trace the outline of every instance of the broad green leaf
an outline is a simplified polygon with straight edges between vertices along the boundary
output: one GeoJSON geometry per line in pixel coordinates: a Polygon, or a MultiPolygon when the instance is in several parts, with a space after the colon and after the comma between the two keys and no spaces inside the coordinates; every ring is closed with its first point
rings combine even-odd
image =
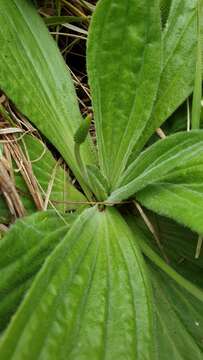
{"type": "Polygon", "coordinates": [[[195,255],[197,243],[197,234],[193,232],[189,229],[185,227],[170,219],[160,216],[156,216],[156,220],[158,228],[159,235],[164,246],[164,249],[167,253],[170,260],[172,259],[173,263],[179,265],[178,269],[182,272],[182,270],[186,268],[185,263],[189,264],[189,262],[197,268],[203,270],[203,251],[201,251],[198,259],[195,258],[195,255]]]}
{"type": "Polygon", "coordinates": [[[136,141],[142,138],[144,129],[148,124],[157,92],[161,67],[161,30],[159,4],[157,0],[132,0],[128,1],[118,0],[102,0],[97,4],[90,28],[87,53],[89,82],[91,89],[93,104],[101,169],[112,185],[124,169],[136,141]]]}
{"type": "Polygon", "coordinates": [[[149,259],[161,270],[177,283],[179,285],[186,290],[197,299],[203,303],[203,297],[202,284],[201,287],[197,286],[191,282],[184,276],[183,276],[164,260],[161,257],[148,243],[146,238],[144,237],[142,232],[141,232],[133,225],[135,236],[135,240],[137,240],[143,252],[146,256],[149,259]]]}
{"type": "Polygon", "coordinates": [[[35,275],[38,272],[46,258],[67,232],[71,224],[75,218],[75,216],[71,215],[65,217],[64,222],[54,211],[49,211],[45,212],[39,212],[23,219],[18,220],[0,242],[0,331],[4,329],[23,297],[32,282],[35,275]]]}
{"type": "MultiPolygon", "coordinates": [[[[36,178],[39,185],[39,191],[44,201],[52,177],[54,179],[52,188],[50,194],[49,199],[52,204],[51,206],[49,202],[49,208],[53,206],[59,211],[65,212],[69,210],[76,209],[81,206],[80,202],[84,202],[86,199],[82,193],[81,193],[72,185],[67,173],[57,163],[51,153],[45,145],[35,137],[29,135],[25,135],[21,144],[21,148],[26,157],[31,161],[32,171],[36,178]]],[[[28,215],[36,211],[36,207],[18,168],[14,164],[14,171],[16,186],[23,204],[28,215]]],[[[2,196],[0,198],[0,218],[3,223],[9,223],[11,219],[11,214],[2,196]]]]}
{"type": "MultiPolygon", "coordinates": [[[[167,256],[169,260],[171,265],[182,275],[196,285],[203,288],[203,283],[202,279],[203,273],[203,251],[200,251],[199,259],[195,258],[197,243],[197,234],[192,232],[187,228],[180,225],[170,219],[156,215],[155,217],[156,227],[160,241],[163,247],[164,252],[167,256]]],[[[152,237],[149,241],[155,244],[154,248],[157,252],[158,248],[152,237]]],[[[147,235],[149,238],[149,233],[147,235]]]]}
{"type": "MultiPolygon", "coordinates": [[[[150,274],[151,272],[155,301],[155,305],[157,317],[157,332],[163,334],[163,336],[157,336],[158,342],[158,358],[162,359],[163,353],[168,354],[168,358],[176,357],[182,359],[189,359],[193,356],[194,358],[201,359],[203,355],[203,345],[202,341],[203,321],[202,302],[186,291],[156,267],[149,261],[150,274]],[[180,338],[184,336],[184,340],[180,338]]],[[[195,249],[195,243],[197,243],[197,236],[187,229],[180,226],[175,223],[163,218],[157,217],[159,232],[159,237],[164,246],[164,250],[169,258],[170,262],[176,270],[193,283],[203,288],[203,284],[202,277],[203,273],[202,268],[202,257],[198,261],[194,259],[195,249]]]]}
{"type": "MultiPolygon", "coordinates": [[[[83,186],[83,182],[73,151],[73,135],[81,121],[81,117],[73,84],[67,67],[60,54],[54,41],[49,34],[44,23],[30,2],[25,0],[12,0],[8,1],[0,0],[0,46],[1,50],[0,55],[0,87],[12,100],[22,113],[23,112],[54,145],[57,148],[83,186]]],[[[92,156],[87,144],[83,146],[83,154],[86,161],[91,162],[92,156]]]]}
{"type": "Polygon", "coordinates": [[[203,234],[203,225],[202,221],[203,211],[203,190],[202,186],[189,185],[185,184],[177,184],[173,183],[161,182],[162,183],[153,184],[148,186],[143,190],[137,193],[136,196],[137,200],[139,201],[146,207],[161,215],[163,215],[173,219],[182,224],[190,228],[194,231],[200,234],[203,234]]]}
{"type": "Polygon", "coordinates": [[[99,359],[103,358],[111,360],[125,359],[152,360],[154,356],[152,326],[151,292],[143,260],[138,247],[128,226],[115,209],[111,208],[101,212],[94,208],[87,210],[78,218],[62,241],[47,260],[32,285],[24,300],[1,340],[0,351],[2,359],[50,359],[99,359]]]}
{"type": "MultiPolygon", "coordinates": [[[[126,219],[134,233],[135,241],[139,243],[144,253],[150,260],[147,261],[148,269],[152,280],[154,300],[153,304],[156,317],[155,326],[154,330],[156,335],[156,359],[167,359],[190,360],[191,358],[202,359],[203,351],[202,335],[203,325],[203,313],[202,309],[203,301],[203,291],[200,289],[203,287],[202,276],[201,279],[201,288],[194,286],[193,282],[190,282],[173,269],[174,268],[165,263],[153,249],[155,245],[153,247],[153,237],[139,229],[137,225],[137,219],[132,216],[126,216],[126,219]]],[[[165,251],[165,237],[161,231],[159,235],[165,251]]],[[[174,247],[177,239],[177,232],[170,236],[170,240],[174,242],[174,247]]],[[[187,267],[186,263],[183,267],[187,267]]],[[[165,224],[162,228],[165,229],[165,224]]],[[[184,233],[187,231],[184,228],[184,233]]]]}
{"type": "MultiPolygon", "coordinates": [[[[189,269],[192,270],[194,276],[192,281],[188,280],[185,270],[180,271],[180,261],[175,260],[175,256],[173,253],[172,260],[170,257],[167,262],[163,259],[160,250],[160,248],[155,240],[152,235],[151,231],[148,229],[143,230],[138,221],[136,217],[128,214],[125,218],[130,227],[134,234],[135,241],[138,242],[145,256],[162,271],[184,289],[193,296],[199,301],[203,302],[203,285],[202,278],[197,280],[196,275],[198,275],[194,273],[194,267],[193,270],[190,263],[189,265],[189,269]]],[[[165,239],[163,236],[159,240],[162,245],[162,250],[166,250],[164,244],[165,239]]],[[[188,266],[187,263],[185,267],[188,266]]],[[[174,240],[176,240],[176,236],[174,240]]]]}
{"type": "Polygon", "coordinates": [[[203,357],[203,345],[202,341],[203,323],[203,303],[187,292],[156,267],[149,263],[150,274],[152,279],[154,299],[154,304],[156,316],[156,331],[157,355],[156,360],[167,360],[172,359],[181,360],[189,360],[194,359],[201,360],[203,357]]]}
{"type": "Polygon", "coordinates": [[[152,117],[152,124],[155,120],[156,127],[159,127],[183,102],[190,94],[192,92],[194,84],[194,73],[196,57],[197,35],[195,24],[196,24],[196,12],[197,0],[189,0],[184,2],[181,0],[172,0],[168,21],[163,36],[163,43],[164,47],[163,52],[163,61],[161,78],[156,102],[152,117]]]}
{"type": "Polygon", "coordinates": [[[187,171],[187,176],[190,176],[190,181],[194,180],[195,183],[197,171],[200,175],[203,170],[203,131],[198,131],[182,132],[170,136],[162,140],[160,140],[142,152],[134,162],[129,166],[120,179],[117,184],[117,190],[114,191],[109,198],[109,201],[119,201],[125,199],[143,189],[148,185],[158,182],[173,176],[175,179],[174,173],[177,172],[180,176],[187,171]]]}
{"type": "Polygon", "coordinates": [[[155,214],[144,209],[144,210],[154,229],[161,245],[162,249],[158,246],[157,241],[149,230],[142,218],[140,218],[131,214],[124,217],[130,226],[136,226],[136,231],[138,226],[144,234],[146,243],[163,258],[163,254],[167,258],[169,263],[176,271],[194,284],[203,289],[202,274],[203,276],[203,251],[201,251],[198,260],[195,256],[197,244],[197,234],[193,232],[188,228],[179,224],[171,219],[155,214]]]}
{"type": "Polygon", "coordinates": [[[194,85],[197,39],[196,24],[196,12],[197,0],[189,0],[185,1],[179,0],[172,0],[167,24],[163,33],[163,58],[161,75],[157,97],[150,121],[146,125],[143,136],[135,146],[129,162],[132,162],[149,138],[154,132],[184,101],[192,92],[194,85]]]}

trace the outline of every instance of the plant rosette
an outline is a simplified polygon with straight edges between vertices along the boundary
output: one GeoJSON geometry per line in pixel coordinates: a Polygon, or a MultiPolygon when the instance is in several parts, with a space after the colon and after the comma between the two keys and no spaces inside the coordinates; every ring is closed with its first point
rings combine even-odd
{"type": "Polygon", "coordinates": [[[0,243],[0,322],[2,333],[0,344],[0,352],[2,360],[45,359],[105,360],[202,359],[203,355],[202,328],[203,324],[202,255],[194,262],[194,233],[203,235],[203,131],[198,129],[199,104],[201,79],[199,42],[201,19],[197,10],[202,8],[197,0],[184,1],[174,0],[167,2],[167,11],[161,12],[158,0],[98,0],[90,25],[87,47],[87,68],[92,100],[97,145],[93,145],[89,132],[90,119],[81,116],[72,79],[54,41],[49,34],[46,26],[31,3],[25,0],[0,1],[0,87],[16,106],[56,148],[72,171],[89,206],[78,212],[67,214],[65,223],[52,211],[40,212],[19,220],[14,224],[0,243]],[[154,133],[194,91],[192,123],[194,130],[178,132],[150,145],[149,140],[154,133]],[[182,254],[185,261],[181,267],[179,260],[182,254]],[[159,224],[159,237],[155,231],[159,224]]]}

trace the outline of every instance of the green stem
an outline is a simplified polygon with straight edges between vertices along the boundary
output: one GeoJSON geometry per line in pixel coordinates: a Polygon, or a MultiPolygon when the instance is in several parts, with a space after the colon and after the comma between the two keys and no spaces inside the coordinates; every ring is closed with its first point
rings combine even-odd
{"type": "Polygon", "coordinates": [[[84,181],[86,185],[86,191],[85,191],[87,198],[89,201],[93,201],[93,196],[89,188],[88,182],[88,178],[86,169],[83,163],[83,161],[81,157],[80,150],[80,144],[76,143],[74,145],[74,151],[76,160],[83,176],[84,177],[84,181]]]}
{"type": "Polygon", "coordinates": [[[80,144],[76,143],[74,145],[74,151],[76,160],[80,169],[83,174],[85,174],[86,170],[85,172],[85,167],[84,167],[80,152],[80,144]]]}

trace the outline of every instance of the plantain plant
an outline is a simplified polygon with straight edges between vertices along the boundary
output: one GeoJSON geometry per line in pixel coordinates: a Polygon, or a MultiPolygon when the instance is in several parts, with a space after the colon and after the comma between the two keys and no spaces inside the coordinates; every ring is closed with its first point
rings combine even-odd
{"type": "MultiPolygon", "coordinates": [[[[197,76],[197,51],[200,55],[197,27],[197,16],[202,24],[198,9],[201,3],[196,0],[170,0],[162,22],[159,0],[98,0],[90,27],[87,46],[87,66],[96,132],[96,146],[89,134],[90,117],[83,119],[80,113],[74,87],[68,70],[44,23],[31,3],[26,0],[0,0],[0,87],[16,106],[58,150],[72,171],[80,186],[82,199],[85,195],[86,207],[65,215],[65,222],[52,211],[39,212],[18,220],[0,242],[0,356],[2,360],[68,359],[72,360],[123,359],[200,360],[203,356],[203,288],[202,277],[203,259],[201,252],[196,260],[194,256],[198,235],[203,235],[203,131],[198,129],[178,132],[159,140],[153,137],[154,132],[170,117],[175,117],[176,111],[189,97],[201,75],[197,76]]],[[[196,115],[200,105],[196,100],[196,115]]]]}

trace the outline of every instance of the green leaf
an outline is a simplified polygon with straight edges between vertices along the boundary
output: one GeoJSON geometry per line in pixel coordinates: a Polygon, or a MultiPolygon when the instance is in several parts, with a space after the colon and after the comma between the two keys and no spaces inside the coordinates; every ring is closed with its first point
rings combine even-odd
{"type": "Polygon", "coordinates": [[[116,210],[112,208],[100,212],[95,208],[91,208],[83,213],[75,222],[63,240],[49,257],[33,283],[23,302],[3,336],[1,340],[0,352],[3,359],[35,359],[39,358],[66,359],[99,359],[104,358],[113,360],[135,358],[139,360],[144,359],[152,360],[154,356],[152,325],[151,292],[144,263],[138,247],[129,228],[116,210]]]}
{"type": "Polygon", "coordinates": [[[142,138],[144,129],[148,124],[158,88],[161,65],[161,28],[158,1],[154,0],[132,0],[128,1],[118,0],[103,0],[97,4],[90,28],[88,44],[88,73],[92,96],[101,170],[113,184],[124,169],[135,143],[142,138]]]}
{"type": "Polygon", "coordinates": [[[128,167],[124,174],[117,183],[117,190],[114,191],[109,198],[109,201],[120,201],[129,197],[135,194],[139,191],[143,189],[148,185],[165,180],[171,176],[175,177],[173,173],[184,174],[187,170],[187,175],[190,179],[195,181],[197,171],[202,174],[203,168],[202,169],[203,161],[203,131],[198,131],[182,132],[178,133],[158,141],[141,153],[137,159],[128,167]]]}
{"type": "Polygon", "coordinates": [[[143,234],[136,226],[136,223],[131,226],[133,227],[135,239],[139,244],[143,252],[146,256],[149,259],[160,269],[165,273],[179,285],[186,290],[192,295],[196,297],[199,301],[203,302],[203,293],[202,289],[195,285],[186,278],[177,272],[173,267],[166,263],[148,243],[147,240],[143,234]]]}
{"type": "MultiPolygon", "coordinates": [[[[43,21],[37,13],[31,3],[25,0],[12,0],[8,2],[0,0],[0,45],[1,49],[0,56],[0,86],[5,93],[9,96],[22,113],[23,112],[54,145],[59,151],[73,171],[83,187],[83,180],[79,169],[74,157],[73,144],[73,136],[81,121],[81,117],[73,84],[67,67],[60,54],[54,41],[49,34],[43,21]]],[[[92,157],[90,149],[84,143],[83,148],[83,154],[86,161],[91,163],[92,157]]]]}
{"type": "Polygon", "coordinates": [[[203,323],[203,311],[202,313],[203,302],[198,300],[186,291],[158,269],[149,263],[150,274],[152,279],[155,311],[157,321],[156,324],[157,360],[167,360],[171,359],[186,360],[196,359],[201,360],[203,356],[203,345],[202,341],[203,323]]]}
{"type": "Polygon", "coordinates": [[[156,127],[159,127],[178,107],[189,95],[192,92],[194,84],[194,74],[196,55],[197,40],[196,39],[197,34],[195,30],[196,18],[196,8],[197,0],[189,0],[184,2],[181,0],[172,0],[168,21],[163,36],[163,42],[164,46],[163,53],[163,60],[162,71],[158,94],[153,114],[153,119],[156,120],[156,127]]]}
{"type": "MultiPolygon", "coordinates": [[[[193,282],[189,281],[178,273],[174,268],[165,263],[153,249],[155,245],[153,247],[153,238],[148,233],[144,234],[137,226],[137,219],[133,216],[126,216],[127,221],[134,233],[135,241],[139,243],[144,253],[150,260],[147,261],[148,269],[151,277],[153,288],[154,302],[153,300],[154,311],[156,318],[154,330],[156,335],[156,359],[167,359],[189,360],[192,358],[202,359],[203,349],[202,337],[203,323],[203,313],[201,309],[203,304],[202,277],[201,278],[201,288],[194,286],[193,282]]],[[[159,236],[165,250],[165,236],[161,230],[159,236]]],[[[170,234],[170,240],[174,242],[174,247],[177,239],[177,233],[170,234]]],[[[163,229],[165,229],[166,224],[163,224],[163,229]]],[[[188,266],[184,263],[183,268],[188,266]]],[[[184,228],[184,233],[187,231],[184,228]]]]}
{"type": "Polygon", "coordinates": [[[107,199],[108,195],[108,190],[109,188],[107,180],[101,172],[99,168],[93,165],[88,165],[87,168],[87,174],[89,183],[93,192],[96,196],[96,197],[99,201],[103,201],[107,199]]]}
{"type": "Polygon", "coordinates": [[[158,245],[156,240],[142,219],[128,214],[125,218],[129,225],[136,224],[145,235],[145,240],[150,247],[162,257],[165,255],[165,259],[167,257],[169,263],[178,273],[198,287],[203,289],[202,274],[203,276],[203,251],[200,251],[199,257],[195,258],[197,243],[197,234],[193,232],[188,228],[179,224],[171,219],[152,213],[148,211],[147,214],[148,218],[153,226],[154,230],[161,245],[162,251],[158,245]],[[128,221],[130,216],[130,222],[128,221]]]}
{"type": "MultiPolygon", "coordinates": [[[[160,216],[156,216],[156,220],[159,231],[160,238],[164,244],[164,249],[167,253],[170,260],[171,258],[174,264],[178,265],[178,269],[182,272],[186,268],[185,263],[190,263],[202,271],[203,267],[203,251],[201,251],[198,259],[195,258],[196,249],[197,243],[197,236],[194,232],[170,219],[160,216]]],[[[201,278],[201,284],[202,282],[202,276],[201,278]]]]}
{"type": "Polygon", "coordinates": [[[67,232],[75,217],[76,216],[70,215],[63,220],[51,210],[46,212],[40,212],[33,215],[17,221],[0,242],[0,331],[4,329],[11,317],[15,312],[24,295],[32,282],[35,275],[40,269],[46,258],[67,232]]]}
{"type": "Polygon", "coordinates": [[[182,224],[183,224],[199,234],[203,234],[203,225],[202,221],[203,211],[203,188],[196,186],[188,186],[184,184],[177,184],[162,182],[163,183],[153,184],[148,186],[143,190],[137,193],[136,196],[137,200],[141,202],[144,206],[153,211],[161,215],[163,215],[173,219],[182,224]]]}
{"type": "MultiPolygon", "coordinates": [[[[197,234],[192,232],[187,228],[177,223],[170,219],[153,214],[153,217],[155,221],[155,227],[157,231],[158,236],[163,247],[164,252],[169,260],[174,269],[178,272],[183,276],[192,282],[193,284],[203,288],[202,276],[203,274],[203,251],[200,252],[198,259],[195,257],[197,245],[197,234]]],[[[153,250],[158,250],[157,245],[152,236],[149,240],[150,244],[154,243],[153,250]]],[[[149,238],[149,230],[147,235],[149,238]]]]}
{"type": "Polygon", "coordinates": [[[154,132],[156,128],[160,127],[163,122],[176,110],[193,91],[196,56],[197,41],[196,24],[196,10],[197,0],[189,0],[185,1],[179,0],[172,0],[168,21],[163,33],[163,58],[161,75],[157,97],[150,121],[147,125],[144,131],[144,135],[136,145],[130,159],[129,163],[133,161],[146,142],[154,132]]]}
{"type": "Polygon", "coordinates": [[[85,141],[88,134],[91,123],[91,116],[87,116],[80,124],[77,130],[74,135],[74,142],[77,144],[81,145],[85,141]]]}

